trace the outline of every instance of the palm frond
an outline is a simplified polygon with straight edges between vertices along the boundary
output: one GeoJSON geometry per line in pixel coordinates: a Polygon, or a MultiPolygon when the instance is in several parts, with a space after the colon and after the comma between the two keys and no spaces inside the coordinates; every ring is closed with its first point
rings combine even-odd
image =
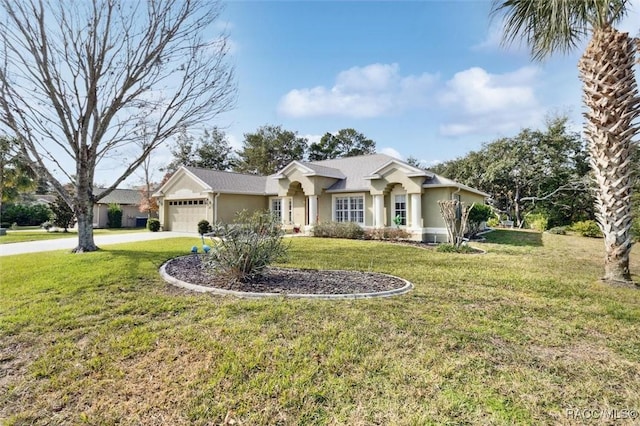
{"type": "Polygon", "coordinates": [[[509,45],[523,38],[531,50],[532,57],[537,60],[541,60],[558,51],[565,53],[572,51],[585,36],[594,28],[603,28],[613,25],[619,21],[626,13],[629,0],[511,0],[501,1],[495,0],[492,9],[492,17],[501,17],[504,22],[503,45],[509,45]]]}

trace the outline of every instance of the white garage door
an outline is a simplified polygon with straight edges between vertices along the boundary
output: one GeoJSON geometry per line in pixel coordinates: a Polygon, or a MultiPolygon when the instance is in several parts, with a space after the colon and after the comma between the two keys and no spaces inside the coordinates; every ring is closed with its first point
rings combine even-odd
{"type": "Polygon", "coordinates": [[[206,207],[204,199],[198,199],[194,200],[183,200],[169,201],[169,227],[172,231],[196,233],[198,232],[197,226],[198,222],[206,218],[206,207]]]}

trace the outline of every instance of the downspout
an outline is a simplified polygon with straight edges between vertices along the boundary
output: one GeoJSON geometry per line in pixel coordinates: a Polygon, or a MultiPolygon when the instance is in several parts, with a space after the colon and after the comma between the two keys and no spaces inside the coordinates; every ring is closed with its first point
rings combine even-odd
{"type": "Polygon", "coordinates": [[[218,222],[218,197],[222,194],[219,192],[215,195],[214,200],[214,224],[217,224],[218,222]]]}
{"type": "Polygon", "coordinates": [[[453,200],[455,200],[455,197],[453,197],[457,194],[459,194],[462,188],[460,187],[458,187],[458,189],[452,193],[451,198],[453,200]]]}

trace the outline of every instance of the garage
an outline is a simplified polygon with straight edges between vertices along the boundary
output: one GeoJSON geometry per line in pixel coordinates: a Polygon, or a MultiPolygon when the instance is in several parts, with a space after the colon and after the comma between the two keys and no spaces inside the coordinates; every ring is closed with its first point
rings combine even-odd
{"type": "Polygon", "coordinates": [[[169,229],[173,231],[195,233],[198,231],[197,224],[202,220],[207,218],[207,207],[204,199],[194,199],[192,200],[174,200],[168,201],[169,205],[168,210],[168,223],[169,229]]]}

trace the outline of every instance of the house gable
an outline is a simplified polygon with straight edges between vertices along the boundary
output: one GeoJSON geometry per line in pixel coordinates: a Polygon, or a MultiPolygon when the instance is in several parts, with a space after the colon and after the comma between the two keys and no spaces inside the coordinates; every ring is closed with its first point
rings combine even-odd
{"type": "Polygon", "coordinates": [[[186,168],[182,167],[154,194],[154,197],[165,197],[168,199],[179,199],[200,198],[207,195],[212,190],[211,186],[205,183],[186,168]]]}
{"type": "Polygon", "coordinates": [[[426,178],[434,174],[393,159],[388,162],[374,171],[369,175],[364,177],[371,182],[371,194],[383,194],[396,184],[400,184],[407,193],[421,193],[423,184],[426,178]]]}
{"type": "Polygon", "coordinates": [[[322,167],[311,164],[307,164],[297,161],[293,161],[277,174],[269,178],[278,180],[278,196],[282,197],[292,195],[291,192],[295,182],[299,183],[305,195],[318,195],[341,179],[344,179],[344,174],[339,170],[327,167],[322,167]]]}

